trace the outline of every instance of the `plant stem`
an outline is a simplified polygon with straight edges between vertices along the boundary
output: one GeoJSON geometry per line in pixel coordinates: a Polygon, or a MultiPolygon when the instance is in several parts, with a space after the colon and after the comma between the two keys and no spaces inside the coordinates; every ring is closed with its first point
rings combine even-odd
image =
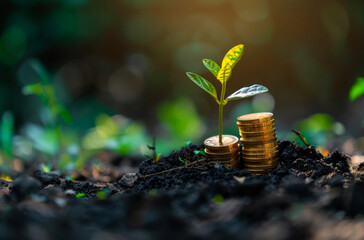
{"type": "Polygon", "coordinates": [[[225,106],[224,100],[226,89],[226,83],[225,81],[222,85],[222,89],[220,98],[219,111],[219,144],[222,145],[223,145],[222,139],[223,127],[223,110],[224,104],[225,106]]]}

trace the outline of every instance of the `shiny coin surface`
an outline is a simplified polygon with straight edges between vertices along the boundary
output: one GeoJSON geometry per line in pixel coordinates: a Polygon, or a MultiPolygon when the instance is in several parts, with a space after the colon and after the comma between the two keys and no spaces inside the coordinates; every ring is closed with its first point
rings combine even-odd
{"type": "Polygon", "coordinates": [[[273,114],[268,112],[263,112],[261,113],[255,113],[243,115],[237,118],[238,122],[245,123],[256,123],[265,122],[273,119],[273,114]]]}
{"type": "Polygon", "coordinates": [[[221,146],[219,143],[219,137],[218,135],[209,138],[204,141],[204,146],[209,149],[211,150],[214,149],[229,149],[233,147],[238,143],[238,138],[232,135],[224,135],[222,136],[222,140],[223,144],[221,146]]]}
{"type": "Polygon", "coordinates": [[[264,148],[252,149],[242,148],[242,152],[248,154],[255,154],[270,153],[278,151],[279,149],[278,150],[278,145],[276,145],[270,148],[264,148]]]}
{"type": "Polygon", "coordinates": [[[244,145],[242,146],[253,145],[259,145],[268,143],[272,143],[277,142],[277,137],[271,137],[273,138],[268,138],[261,140],[252,140],[240,139],[242,144],[244,145]]]}
{"type": "Polygon", "coordinates": [[[276,133],[275,132],[270,134],[264,135],[250,136],[248,137],[244,135],[246,134],[239,134],[241,135],[241,139],[249,141],[254,140],[263,140],[272,138],[276,137],[276,133]]]}
{"type": "Polygon", "coordinates": [[[270,130],[275,129],[275,125],[273,122],[271,125],[265,126],[252,127],[244,126],[239,126],[238,128],[240,132],[244,132],[246,133],[253,132],[257,132],[270,130]]]}
{"type": "Polygon", "coordinates": [[[250,171],[252,170],[255,171],[260,171],[269,170],[274,168],[278,166],[278,162],[277,164],[271,165],[265,165],[267,166],[262,165],[258,166],[250,164],[252,165],[249,165],[243,164],[243,168],[250,171]]]}
{"type": "Polygon", "coordinates": [[[277,142],[273,142],[271,143],[260,144],[250,145],[244,145],[244,149],[253,150],[259,150],[267,148],[271,148],[277,146],[277,142]]]}
{"type": "Polygon", "coordinates": [[[240,151],[240,149],[241,149],[239,144],[237,143],[238,144],[234,144],[234,146],[230,146],[230,148],[217,149],[213,149],[205,148],[205,152],[207,153],[216,154],[222,154],[232,152],[240,151]]]}
{"type": "Polygon", "coordinates": [[[244,155],[243,153],[243,159],[246,160],[259,161],[263,161],[267,159],[279,158],[278,157],[278,153],[273,153],[275,154],[270,154],[254,155],[244,155]]]}
{"type": "Polygon", "coordinates": [[[243,136],[247,138],[251,137],[260,136],[265,136],[273,134],[277,133],[276,132],[275,128],[272,129],[263,131],[249,132],[239,131],[242,135],[240,136],[244,137],[243,136]]]}
{"type": "Polygon", "coordinates": [[[238,128],[249,128],[264,127],[269,126],[275,124],[274,121],[275,120],[269,120],[269,121],[257,123],[249,123],[251,124],[245,123],[237,122],[238,128]]]}
{"type": "Polygon", "coordinates": [[[277,157],[276,159],[272,159],[268,161],[267,160],[263,161],[257,161],[256,159],[254,160],[247,160],[243,159],[242,163],[245,164],[251,164],[259,166],[260,165],[274,165],[278,163],[279,161],[279,160],[277,157]]]}

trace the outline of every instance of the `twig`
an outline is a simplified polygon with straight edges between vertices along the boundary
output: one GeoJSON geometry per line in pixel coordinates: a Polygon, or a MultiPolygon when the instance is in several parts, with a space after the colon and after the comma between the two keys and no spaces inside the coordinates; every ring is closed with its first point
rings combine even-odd
{"type": "Polygon", "coordinates": [[[203,158],[201,159],[191,163],[186,166],[182,166],[174,168],[173,168],[159,172],[146,175],[142,176],[145,178],[156,175],[167,173],[169,173],[176,170],[186,168],[199,168],[197,167],[190,167],[191,165],[195,165],[199,163],[203,162],[207,160],[206,158],[203,158]]]}

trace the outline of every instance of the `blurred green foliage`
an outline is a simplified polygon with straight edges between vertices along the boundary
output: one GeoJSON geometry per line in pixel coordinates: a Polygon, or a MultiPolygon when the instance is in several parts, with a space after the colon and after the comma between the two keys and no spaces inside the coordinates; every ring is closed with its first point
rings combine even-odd
{"type": "Polygon", "coordinates": [[[14,129],[14,117],[12,113],[10,112],[5,112],[2,117],[1,124],[0,134],[1,138],[1,146],[2,152],[5,156],[8,161],[12,159],[13,155],[13,149],[12,151],[13,146],[12,141],[13,143],[14,129]]]}
{"type": "MultiPolygon", "coordinates": [[[[322,113],[312,114],[311,116],[300,121],[296,124],[296,128],[306,137],[308,141],[311,145],[320,146],[326,146],[329,140],[335,138],[335,136],[342,136],[345,132],[345,127],[339,121],[335,121],[333,117],[327,114],[322,113]]],[[[299,142],[304,144],[299,138],[299,142]]],[[[297,139],[297,136],[293,137],[297,139]]]]}
{"type": "Polygon", "coordinates": [[[362,96],[363,94],[364,96],[364,78],[357,78],[357,80],[353,86],[351,87],[349,97],[351,101],[353,101],[362,96]]]}

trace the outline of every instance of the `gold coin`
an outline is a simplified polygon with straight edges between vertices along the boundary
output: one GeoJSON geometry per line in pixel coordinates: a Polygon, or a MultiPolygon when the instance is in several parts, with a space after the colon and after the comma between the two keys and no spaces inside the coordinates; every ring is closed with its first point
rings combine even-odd
{"type": "Polygon", "coordinates": [[[273,129],[263,131],[249,132],[239,131],[241,134],[247,137],[262,136],[273,134],[277,133],[276,132],[275,128],[273,129]]]}
{"type": "Polygon", "coordinates": [[[258,170],[246,169],[244,169],[249,171],[251,175],[265,175],[267,174],[269,170],[270,170],[272,169],[264,170],[258,170]]]}
{"type": "Polygon", "coordinates": [[[219,136],[217,135],[204,140],[204,146],[209,149],[212,150],[212,149],[221,150],[226,149],[226,153],[230,149],[234,147],[235,147],[238,142],[238,138],[232,135],[224,135],[222,136],[222,140],[223,144],[221,146],[219,143],[219,136]]]}
{"type": "Polygon", "coordinates": [[[252,159],[264,159],[269,158],[276,157],[278,156],[278,152],[273,152],[275,153],[261,154],[243,154],[243,158],[252,159]]]}
{"type": "Polygon", "coordinates": [[[263,112],[261,113],[255,113],[243,115],[237,118],[238,121],[242,123],[256,123],[265,122],[273,119],[273,114],[268,112],[263,112]]]}
{"type": "Polygon", "coordinates": [[[272,138],[276,137],[276,133],[275,132],[268,135],[254,136],[247,137],[241,134],[241,139],[243,139],[243,141],[258,140],[263,140],[272,138]]]}
{"type": "Polygon", "coordinates": [[[211,160],[216,161],[229,161],[236,160],[240,159],[240,155],[238,154],[231,156],[211,156],[211,155],[209,156],[211,160]]]}
{"type": "Polygon", "coordinates": [[[244,164],[259,165],[273,165],[278,163],[279,161],[279,159],[274,159],[267,161],[254,161],[242,159],[244,160],[240,161],[244,164]]]}
{"type": "Polygon", "coordinates": [[[258,170],[259,171],[269,170],[277,167],[278,165],[279,164],[274,165],[270,165],[264,166],[263,165],[259,166],[245,165],[243,163],[243,168],[250,171],[252,170],[254,171],[258,170]]]}
{"type": "Polygon", "coordinates": [[[240,152],[240,148],[229,149],[231,150],[226,152],[218,151],[220,152],[215,151],[212,151],[207,148],[204,149],[206,150],[204,150],[206,154],[215,155],[232,155],[238,153],[236,152],[240,152]]]}
{"type": "Polygon", "coordinates": [[[244,145],[244,149],[255,150],[259,150],[268,148],[272,148],[278,146],[278,143],[277,142],[274,142],[270,143],[261,144],[249,145],[244,145]]]}
{"type": "Polygon", "coordinates": [[[272,153],[278,151],[279,151],[278,145],[268,148],[264,148],[252,149],[242,148],[242,153],[247,154],[259,154],[272,153]]]}
{"type": "Polygon", "coordinates": [[[240,132],[247,132],[245,133],[254,132],[265,131],[273,129],[275,129],[275,125],[273,122],[272,124],[267,126],[251,127],[238,126],[240,132]]]}
{"type": "Polygon", "coordinates": [[[229,149],[213,149],[205,148],[205,152],[207,153],[216,154],[222,154],[232,152],[240,151],[240,146],[237,142],[237,144],[233,144],[235,145],[233,146],[229,149]]]}
{"type": "Polygon", "coordinates": [[[258,159],[261,160],[261,161],[274,159],[280,157],[277,155],[275,156],[274,156],[262,158],[249,157],[243,156],[243,160],[251,160],[253,161],[258,159]]]}
{"type": "Polygon", "coordinates": [[[250,145],[260,145],[268,143],[277,142],[277,137],[271,137],[273,138],[269,138],[261,140],[252,140],[240,139],[242,144],[243,144],[244,147],[250,145]]]}
{"type": "Polygon", "coordinates": [[[269,120],[269,121],[257,123],[253,123],[249,124],[248,123],[244,123],[237,121],[237,124],[239,128],[249,128],[264,127],[269,126],[275,124],[274,120],[269,120]]]}
{"type": "Polygon", "coordinates": [[[243,156],[242,161],[243,162],[247,162],[256,164],[268,162],[277,162],[279,161],[279,157],[277,155],[276,157],[266,158],[244,158],[243,156]]]}

